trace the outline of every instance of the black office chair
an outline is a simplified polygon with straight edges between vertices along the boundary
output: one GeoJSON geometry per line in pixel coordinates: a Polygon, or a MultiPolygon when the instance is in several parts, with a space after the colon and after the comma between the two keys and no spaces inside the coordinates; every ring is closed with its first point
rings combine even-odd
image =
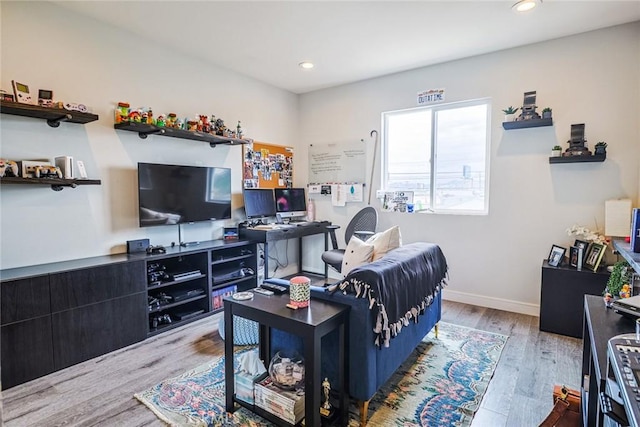
{"type": "MultiPolygon", "coordinates": [[[[368,206],[359,211],[352,219],[347,226],[345,233],[345,243],[348,244],[352,236],[365,240],[376,232],[378,217],[377,211],[372,207],[368,206]]],[[[341,228],[335,224],[327,227],[330,233],[333,249],[326,251],[322,254],[322,260],[339,272],[341,271],[345,249],[339,249],[335,233],[335,229],[341,228]]]]}

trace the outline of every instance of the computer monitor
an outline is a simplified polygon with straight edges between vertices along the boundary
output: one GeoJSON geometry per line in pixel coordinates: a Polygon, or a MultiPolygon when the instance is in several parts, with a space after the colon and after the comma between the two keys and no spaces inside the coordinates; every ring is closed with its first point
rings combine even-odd
{"type": "Polygon", "coordinates": [[[304,217],[306,214],[306,200],[304,188],[276,188],[274,190],[276,205],[276,209],[277,215],[281,218],[289,218],[304,217]]]}
{"type": "Polygon", "coordinates": [[[243,195],[246,215],[248,219],[256,219],[268,217],[272,217],[276,215],[276,209],[274,195],[272,189],[243,189],[243,195]]]}

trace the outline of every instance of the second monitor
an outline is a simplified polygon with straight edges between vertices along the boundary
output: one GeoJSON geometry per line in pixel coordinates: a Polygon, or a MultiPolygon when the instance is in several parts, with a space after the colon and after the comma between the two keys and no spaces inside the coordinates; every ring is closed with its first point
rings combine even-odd
{"type": "Polygon", "coordinates": [[[304,188],[276,188],[274,191],[276,206],[276,210],[278,219],[287,218],[294,220],[303,220],[307,213],[306,200],[304,188]]]}

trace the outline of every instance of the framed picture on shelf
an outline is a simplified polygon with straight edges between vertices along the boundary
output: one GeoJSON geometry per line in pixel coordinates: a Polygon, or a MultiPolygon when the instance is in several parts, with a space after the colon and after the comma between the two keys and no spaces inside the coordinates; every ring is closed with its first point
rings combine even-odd
{"type": "Polygon", "coordinates": [[[582,253],[583,257],[582,261],[584,262],[585,258],[586,260],[587,249],[588,251],[589,242],[584,241],[576,239],[573,246],[577,247],[582,249],[582,253]]]}
{"type": "Polygon", "coordinates": [[[548,263],[550,266],[557,267],[561,265],[566,251],[566,248],[561,247],[556,245],[552,245],[552,247],[548,257],[548,263]]]}
{"type": "Polygon", "coordinates": [[[585,267],[595,272],[596,272],[599,266],[604,254],[606,246],[602,244],[597,243],[593,242],[589,247],[585,259],[584,263],[585,267]]]}
{"type": "Polygon", "coordinates": [[[577,268],[579,263],[580,249],[578,246],[571,246],[570,249],[569,262],[571,266],[577,268]]]}

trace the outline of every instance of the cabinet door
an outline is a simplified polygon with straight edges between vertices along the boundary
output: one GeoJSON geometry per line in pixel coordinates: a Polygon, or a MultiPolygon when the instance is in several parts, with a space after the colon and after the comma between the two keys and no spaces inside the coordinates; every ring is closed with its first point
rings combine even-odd
{"type": "Polygon", "coordinates": [[[77,270],[50,275],[51,299],[51,307],[53,313],[100,302],[145,291],[146,287],[145,261],[136,261],[102,266],[77,270]]]}
{"type": "Polygon", "coordinates": [[[15,322],[50,314],[49,281],[49,277],[47,275],[24,279],[4,281],[0,284],[1,299],[1,324],[4,325],[15,322]]]}
{"type": "Polygon", "coordinates": [[[1,327],[1,338],[2,386],[5,389],[48,374],[54,371],[52,343],[51,316],[43,316],[15,323],[1,327]]]}
{"type": "Polygon", "coordinates": [[[54,360],[56,369],[61,369],[146,339],[148,326],[147,321],[146,292],[125,297],[55,313],[52,315],[54,360]]]}

